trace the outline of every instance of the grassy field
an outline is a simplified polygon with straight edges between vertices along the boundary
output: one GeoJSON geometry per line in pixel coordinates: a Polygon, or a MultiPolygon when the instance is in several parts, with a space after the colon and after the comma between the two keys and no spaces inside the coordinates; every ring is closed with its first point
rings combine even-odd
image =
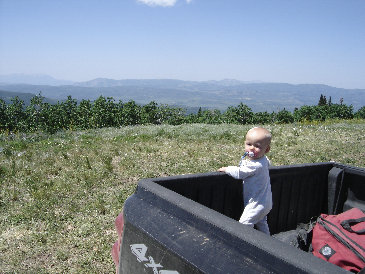
{"type": "MultiPolygon", "coordinates": [[[[86,131],[64,132],[53,135],[38,134],[0,134],[0,273],[76,273],[113,273],[115,269],[110,254],[110,250],[117,237],[114,227],[114,220],[121,210],[125,199],[134,192],[136,184],[140,178],[214,171],[224,165],[237,165],[243,149],[243,138],[246,132],[251,126],[229,125],[211,125],[196,124],[176,126],[139,126],[116,129],[112,128],[86,131]]],[[[265,125],[273,134],[272,150],[268,155],[274,165],[281,165],[316,162],[334,161],[365,168],[365,120],[353,120],[322,123],[315,125],[294,124],[278,125],[265,125]]]]}

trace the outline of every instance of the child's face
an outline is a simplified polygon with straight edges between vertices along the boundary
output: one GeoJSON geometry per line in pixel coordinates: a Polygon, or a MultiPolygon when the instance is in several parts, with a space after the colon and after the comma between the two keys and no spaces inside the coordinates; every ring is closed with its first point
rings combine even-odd
{"type": "Polygon", "coordinates": [[[262,157],[270,150],[270,146],[269,142],[263,133],[259,131],[251,130],[247,133],[245,143],[245,151],[254,153],[254,157],[248,157],[251,159],[258,159],[262,157]]]}

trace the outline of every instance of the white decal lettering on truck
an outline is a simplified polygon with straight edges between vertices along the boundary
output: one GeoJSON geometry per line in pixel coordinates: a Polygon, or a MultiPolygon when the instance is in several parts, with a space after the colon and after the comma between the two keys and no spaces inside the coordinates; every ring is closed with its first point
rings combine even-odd
{"type": "Polygon", "coordinates": [[[164,267],[160,264],[156,264],[154,261],[153,257],[149,256],[148,259],[146,258],[147,246],[143,244],[132,244],[131,246],[131,250],[133,254],[137,257],[138,262],[150,262],[143,265],[148,268],[152,268],[154,274],[178,274],[180,273],[176,271],[166,270],[160,270],[159,272],[158,268],[164,267]]]}
{"type": "Polygon", "coordinates": [[[147,247],[143,244],[133,244],[132,246],[131,244],[131,249],[132,253],[136,256],[138,261],[141,262],[148,261],[148,260],[145,256],[147,249],[147,247]]]}

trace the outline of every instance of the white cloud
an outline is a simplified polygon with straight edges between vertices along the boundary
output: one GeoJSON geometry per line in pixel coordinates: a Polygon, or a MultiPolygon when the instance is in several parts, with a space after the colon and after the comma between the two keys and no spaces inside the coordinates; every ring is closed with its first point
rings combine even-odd
{"type": "MultiPolygon", "coordinates": [[[[137,0],[137,1],[145,4],[151,6],[161,6],[165,7],[174,6],[176,4],[177,0],[137,0]]],[[[190,1],[192,0],[188,0],[190,1]]]]}
{"type": "MultiPolygon", "coordinates": [[[[170,7],[175,5],[177,1],[178,0],[137,0],[137,1],[150,6],[157,6],[170,7]]],[[[188,4],[192,2],[192,0],[185,0],[188,4]]]]}

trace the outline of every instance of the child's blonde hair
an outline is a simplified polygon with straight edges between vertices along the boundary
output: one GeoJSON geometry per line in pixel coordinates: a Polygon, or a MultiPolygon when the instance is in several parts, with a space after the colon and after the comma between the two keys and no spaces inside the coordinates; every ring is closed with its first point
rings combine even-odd
{"type": "Polygon", "coordinates": [[[271,132],[267,129],[262,127],[254,127],[252,128],[248,131],[246,135],[251,131],[258,130],[262,133],[264,134],[265,141],[269,144],[271,143],[272,136],[271,132]]]}

